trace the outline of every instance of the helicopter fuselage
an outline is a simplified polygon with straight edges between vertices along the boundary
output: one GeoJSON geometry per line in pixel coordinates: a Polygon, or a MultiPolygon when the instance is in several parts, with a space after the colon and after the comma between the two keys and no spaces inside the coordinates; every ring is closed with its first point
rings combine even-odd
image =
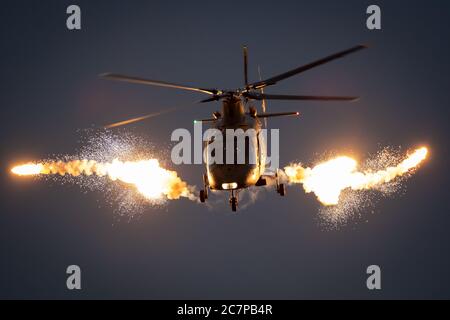
{"type": "MultiPolygon", "coordinates": [[[[223,100],[221,116],[210,126],[220,131],[222,140],[223,150],[223,161],[220,163],[210,161],[209,157],[206,157],[207,181],[208,186],[213,190],[235,190],[254,186],[258,181],[264,172],[266,160],[266,148],[264,137],[261,133],[261,124],[259,120],[248,112],[245,111],[244,100],[233,96],[228,99],[223,100]],[[240,148],[237,142],[239,138],[245,139],[244,148],[240,148]],[[226,139],[234,138],[232,145],[233,150],[229,151],[230,145],[226,143],[226,139]],[[234,137],[227,134],[227,129],[230,129],[238,133],[234,137]],[[231,151],[234,156],[231,162],[226,155],[231,151]],[[244,157],[244,162],[237,162],[239,154],[244,157]]],[[[209,149],[212,141],[207,141],[205,144],[206,154],[215,151],[209,149]]]]}

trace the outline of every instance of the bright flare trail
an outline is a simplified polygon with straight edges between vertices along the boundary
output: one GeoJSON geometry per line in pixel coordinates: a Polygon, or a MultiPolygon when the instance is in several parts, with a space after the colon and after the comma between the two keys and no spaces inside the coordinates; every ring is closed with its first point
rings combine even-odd
{"type": "Polygon", "coordinates": [[[95,175],[101,177],[105,176],[114,181],[118,180],[133,186],[146,198],[150,200],[161,199],[165,197],[168,199],[177,199],[184,197],[191,199],[195,199],[193,192],[193,188],[179,178],[176,172],[164,169],[159,164],[158,160],[154,159],[135,161],[128,161],[124,162],[116,159],[108,163],[102,163],[91,160],[75,160],[67,162],[59,161],[55,162],[29,163],[17,166],[11,169],[12,173],[22,176],[37,175],[69,175],[73,176],[86,175],[86,176],[95,175]]]}
{"type": "Polygon", "coordinates": [[[290,183],[301,183],[306,193],[314,192],[320,202],[325,205],[329,206],[338,204],[340,195],[342,191],[348,188],[355,190],[366,190],[378,187],[391,181],[397,177],[400,177],[414,169],[426,158],[428,151],[426,147],[417,149],[396,166],[389,167],[383,170],[375,171],[357,172],[357,161],[349,157],[343,156],[338,157],[319,164],[311,168],[305,168],[300,164],[293,164],[284,168],[286,174],[290,183]]]}
{"type": "MultiPolygon", "coordinates": [[[[126,157],[136,154],[136,150],[132,148],[134,139],[122,140],[117,141],[109,137],[105,138],[101,136],[91,149],[87,149],[79,158],[84,160],[30,162],[16,166],[11,169],[12,173],[19,176],[46,176],[50,175],[68,177],[65,181],[73,181],[71,177],[90,176],[104,177],[104,179],[86,180],[82,177],[78,180],[81,187],[98,188],[110,194],[108,187],[104,187],[103,181],[118,181],[130,188],[118,188],[126,193],[115,194],[112,199],[119,203],[119,211],[125,213],[136,212],[144,203],[132,196],[133,192],[128,196],[128,191],[137,191],[145,202],[158,205],[167,200],[185,198],[196,201],[195,188],[182,180],[175,171],[171,171],[161,167],[157,159],[143,156],[144,160],[128,161],[119,161],[120,153],[126,157]],[[105,159],[104,161],[86,160],[90,158],[105,159]]],[[[427,147],[421,147],[403,157],[391,152],[382,152],[379,157],[368,163],[359,172],[357,161],[347,156],[340,156],[320,163],[312,167],[305,167],[300,164],[292,164],[283,169],[290,184],[302,184],[305,192],[309,193],[313,192],[324,206],[321,210],[325,212],[324,216],[332,221],[344,221],[354,212],[357,207],[364,207],[364,196],[360,194],[356,196],[345,191],[377,190],[387,194],[396,190],[401,177],[407,177],[426,159],[428,152],[427,147]]]]}

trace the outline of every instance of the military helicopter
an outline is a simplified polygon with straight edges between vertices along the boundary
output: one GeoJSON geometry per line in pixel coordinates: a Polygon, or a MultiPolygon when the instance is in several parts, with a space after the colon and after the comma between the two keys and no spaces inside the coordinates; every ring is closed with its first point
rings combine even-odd
{"type": "MultiPolygon", "coordinates": [[[[206,172],[203,176],[203,188],[199,193],[200,202],[205,202],[208,197],[208,190],[222,190],[230,192],[230,203],[232,211],[236,211],[238,204],[238,194],[240,190],[254,186],[266,186],[270,180],[276,187],[276,191],[283,197],[286,193],[285,185],[280,180],[278,169],[272,174],[265,174],[266,164],[266,147],[261,130],[263,126],[267,127],[267,118],[283,116],[298,116],[299,112],[266,113],[267,100],[333,101],[354,101],[359,97],[347,96],[326,96],[270,94],[263,92],[266,87],[274,85],[283,80],[329,62],[366,48],[366,45],[358,45],[349,49],[334,54],[264,80],[259,77],[260,81],[249,83],[248,77],[248,52],[247,47],[243,46],[244,86],[240,88],[229,90],[214,88],[201,88],[161,81],[110,73],[101,74],[100,77],[104,79],[156,86],[199,92],[211,96],[200,101],[200,103],[222,101],[222,109],[213,113],[212,118],[200,120],[223,132],[223,142],[227,139],[225,132],[229,129],[241,129],[244,134],[252,128],[255,134],[249,135],[245,142],[244,148],[238,148],[235,142],[232,146],[235,157],[232,162],[227,161],[218,163],[206,160],[206,172]],[[261,101],[262,113],[258,113],[252,101],[261,101]],[[236,157],[239,153],[244,154],[245,161],[237,164],[236,157]],[[264,119],[264,124],[260,121],[264,119]],[[249,161],[250,157],[253,161],[249,161]]],[[[216,150],[208,150],[214,141],[212,139],[205,142],[206,155],[216,150]]],[[[227,152],[227,143],[223,143],[223,157],[227,152]]],[[[118,124],[127,124],[127,120],[118,124]]],[[[136,118],[140,121],[146,117],[136,118]]]]}

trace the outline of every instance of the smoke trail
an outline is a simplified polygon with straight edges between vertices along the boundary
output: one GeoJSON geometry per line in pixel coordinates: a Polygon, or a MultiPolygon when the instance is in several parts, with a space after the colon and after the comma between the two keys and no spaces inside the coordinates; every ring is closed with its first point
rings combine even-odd
{"type": "Polygon", "coordinates": [[[401,162],[397,165],[373,172],[371,171],[357,172],[357,163],[354,159],[343,156],[335,158],[317,165],[312,168],[305,168],[300,164],[295,164],[285,167],[284,171],[290,183],[301,183],[306,193],[314,192],[320,202],[326,206],[337,205],[342,191],[349,189],[357,191],[360,190],[368,190],[376,188],[390,182],[396,178],[402,176],[418,166],[426,157],[428,152],[427,148],[422,147],[410,154],[401,162]]]}

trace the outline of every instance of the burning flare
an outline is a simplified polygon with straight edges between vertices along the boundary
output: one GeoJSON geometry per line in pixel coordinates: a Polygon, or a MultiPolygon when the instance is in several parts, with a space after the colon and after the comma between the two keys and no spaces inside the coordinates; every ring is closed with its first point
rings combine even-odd
{"type": "Polygon", "coordinates": [[[28,164],[17,166],[11,169],[11,172],[17,175],[23,176],[26,175],[35,175],[40,174],[41,170],[43,169],[43,165],[41,164],[35,164],[29,163],[31,164],[28,164]]]}
{"type": "Polygon", "coordinates": [[[374,172],[370,171],[362,172],[357,171],[357,163],[354,159],[344,156],[338,157],[319,164],[312,168],[305,168],[298,164],[287,166],[284,170],[288,178],[290,183],[302,183],[306,193],[314,192],[321,203],[325,205],[337,205],[339,201],[339,197],[342,191],[347,188],[354,190],[364,190],[373,188],[379,186],[407,173],[412,169],[416,168],[426,157],[428,152],[427,147],[417,149],[399,164],[394,167],[389,167],[385,169],[374,172]]]}
{"type": "Polygon", "coordinates": [[[117,159],[109,163],[101,163],[91,160],[75,160],[67,162],[60,161],[56,162],[32,163],[16,166],[11,169],[12,173],[23,176],[34,175],[39,175],[58,174],[63,176],[67,174],[73,176],[85,175],[89,176],[94,174],[101,177],[105,176],[114,181],[118,180],[134,186],[144,197],[151,200],[160,199],[165,196],[169,199],[178,199],[181,197],[194,198],[191,187],[185,182],[180,179],[175,171],[170,171],[161,167],[156,159],[123,162],[117,159]]]}

